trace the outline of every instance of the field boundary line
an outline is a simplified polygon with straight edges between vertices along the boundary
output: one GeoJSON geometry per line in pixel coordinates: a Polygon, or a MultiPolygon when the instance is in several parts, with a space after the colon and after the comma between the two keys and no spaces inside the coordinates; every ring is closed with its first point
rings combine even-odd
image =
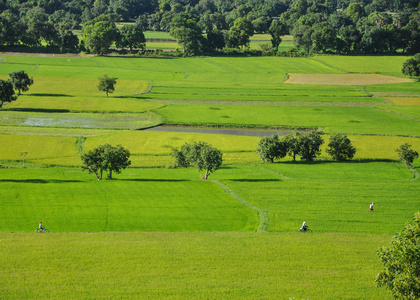
{"type": "Polygon", "coordinates": [[[38,63],[36,66],[35,64],[35,68],[34,68],[28,72],[30,74],[37,71],[39,68],[40,67],[38,63]]]}
{"type": "MultiPolygon", "coordinates": [[[[349,73],[349,72],[342,69],[340,69],[329,64],[328,64],[325,62],[318,60],[313,57],[309,57],[308,59],[314,61],[315,61],[334,70],[338,71],[345,74],[349,73]]],[[[320,75],[322,75],[321,73],[320,75]]]]}
{"type": "Polygon", "coordinates": [[[283,179],[289,180],[293,178],[290,178],[273,170],[268,169],[258,165],[257,167],[263,170],[267,171],[276,175],[282,178],[283,179]]]}
{"type": "Polygon", "coordinates": [[[206,62],[215,66],[222,69],[232,73],[237,73],[237,72],[233,70],[222,66],[210,60],[200,57],[198,58],[205,61],[206,61],[206,62]]]}
{"type": "Polygon", "coordinates": [[[257,231],[258,232],[267,232],[267,228],[269,223],[268,215],[268,211],[260,208],[248,202],[238,195],[227,186],[218,180],[213,180],[213,182],[214,182],[220,186],[229,194],[244,205],[254,210],[258,213],[259,219],[259,225],[257,231]]]}
{"type": "Polygon", "coordinates": [[[417,122],[420,122],[420,120],[414,117],[397,112],[390,110],[385,109],[377,106],[373,107],[378,110],[379,110],[389,113],[393,114],[409,119],[413,120],[417,122]]]}
{"type": "Polygon", "coordinates": [[[418,169],[416,169],[411,166],[410,165],[410,169],[413,174],[414,174],[414,178],[409,181],[414,181],[418,179],[419,179],[420,175],[418,171],[416,170],[418,169]]]}

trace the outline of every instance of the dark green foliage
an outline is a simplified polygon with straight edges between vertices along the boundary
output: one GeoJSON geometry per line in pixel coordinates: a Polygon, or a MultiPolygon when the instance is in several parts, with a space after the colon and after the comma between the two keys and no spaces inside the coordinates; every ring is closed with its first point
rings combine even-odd
{"type": "Polygon", "coordinates": [[[109,17],[105,15],[100,15],[100,16],[88,22],[83,25],[82,34],[83,40],[86,48],[93,53],[100,54],[107,53],[113,41],[115,41],[118,35],[118,32],[115,23],[111,21],[109,17]]]}
{"type": "Polygon", "coordinates": [[[282,41],[281,36],[288,34],[288,29],[286,25],[282,21],[278,20],[274,20],[271,24],[269,28],[269,32],[272,37],[271,41],[272,43],[273,48],[277,50],[281,42],[282,41]]]}
{"type": "Polygon", "coordinates": [[[320,146],[324,143],[321,132],[317,132],[313,132],[304,134],[305,135],[300,136],[300,146],[298,154],[302,157],[301,158],[306,160],[307,161],[312,161],[321,153],[320,146]]]}
{"type": "Polygon", "coordinates": [[[12,83],[14,89],[18,91],[18,95],[20,95],[22,90],[23,91],[28,91],[30,86],[34,83],[33,78],[28,76],[28,74],[21,70],[22,71],[17,71],[10,74],[9,73],[10,78],[10,82],[12,83]]]}
{"type": "Polygon", "coordinates": [[[192,19],[187,19],[178,15],[177,17],[173,18],[170,24],[170,34],[176,39],[179,44],[181,44],[185,52],[189,53],[193,53],[195,54],[203,50],[204,42],[204,38],[202,34],[201,30],[196,21],[192,19]]]}
{"type": "Polygon", "coordinates": [[[13,87],[13,84],[9,81],[0,80],[0,108],[2,108],[3,104],[6,102],[11,102],[16,100],[17,99],[17,95],[16,97],[13,87]]]}
{"type": "Polygon", "coordinates": [[[420,53],[417,53],[414,57],[409,59],[403,63],[402,73],[405,75],[415,77],[420,77],[420,53]]]}
{"type": "Polygon", "coordinates": [[[420,213],[418,212],[413,216],[414,224],[406,224],[404,231],[394,236],[389,246],[380,248],[379,253],[381,260],[384,265],[385,269],[378,274],[375,281],[378,287],[387,287],[396,299],[420,299],[420,293],[420,213]]]}
{"type": "Polygon", "coordinates": [[[146,42],[144,34],[142,30],[139,26],[131,25],[124,25],[121,29],[120,31],[119,38],[116,44],[118,46],[116,47],[124,48],[128,48],[131,50],[134,48],[139,48],[144,49],[145,47],[145,42],[146,42]]]}
{"type": "Polygon", "coordinates": [[[356,148],[352,145],[350,139],[345,135],[337,133],[338,134],[333,134],[330,138],[329,142],[328,147],[325,151],[334,159],[340,161],[342,161],[353,158],[356,152],[356,148]]]}
{"type": "Polygon", "coordinates": [[[119,78],[111,77],[111,78],[106,75],[106,74],[101,78],[99,78],[99,83],[98,88],[100,91],[104,91],[106,92],[106,96],[108,99],[108,93],[113,93],[113,92],[115,89],[116,80],[119,78]]]}
{"type": "Polygon", "coordinates": [[[300,144],[301,134],[299,133],[293,133],[295,134],[290,134],[285,136],[283,139],[283,140],[287,145],[288,151],[287,151],[289,155],[293,157],[293,161],[296,161],[296,155],[298,155],[300,148],[300,144]]]}
{"type": "Polygon", "coordinates": [[[249,46],[250,40],[250,36],[252,36],[254,32],[254,28],[251,21],[250,21],[245,18],[239,18],[235,20],[234,25],[230,28],[229,33],[228,47],[234,48],[245,47],[249,46]]]}
{"type": "Polygon", "coordinates": [[[286,156],[288,151],[288,146],[287,142],[281,141],[277,135],[273,135],[269,137],[263,137],[258,144],[257,151],[259,156],[262,161],[267,161],[273,163],[275,159],[282,158],[286,156]]]}
{"type": "Polygon", "coordinates": [[[104,145],[100,145],[92,150],[81,156],[82,162],[83,163],[82,170],[87,170],[91,173],[94,173],[98,180],[102,180],[103,172],[108,170],[108,179],[112,179],[112,172],[120,173],[122,169],[126,168],[132,163],[129,159],[130,153],[128,149],[126,149],[120,145],[114,147],[108,144],[104,145]]]}
{"type": "Polygon", "coordinates": [[[410,167],[414,160],[414,159],[418,158],[419,154],[418,152],[412,149],[411,150],[411,145],[407,143],[405,143],[402,145],[397,149],[396,150],[401,161],[405,163],[407,167],[410,167]]]}
{"type": "Polygon", "coordinates": [[[209,175],[220,167],[222,163],[222,155],[221,151],[204,142],[195,142],[190,144],[186,143],[182,146],[180,150],[176,149],[177,148],[172,149],[172,156],[174,159],[174,167],[185,167],[192,166],[196,167],[198,171],[207,170],[203,178],[207,180],[209,175]]]}

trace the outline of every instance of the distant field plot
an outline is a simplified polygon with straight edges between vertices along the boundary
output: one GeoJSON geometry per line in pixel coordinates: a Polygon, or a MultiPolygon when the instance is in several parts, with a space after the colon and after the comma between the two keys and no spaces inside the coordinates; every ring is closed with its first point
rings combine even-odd
{"type": "Polygon", "coordinates": [[[168,49],[173,50],[178,49],[182,49],[182,48],[178,43],[174,42],[147,42],[146,45],[146,49],[168,49]]]}
{"type": "Polygon", "coordinates": [[[146,39],[165,39],[176,40],[168,33],[170,32],[158,31],[145,31],[144,34],[146,39]]]}
{"type": "Polygon", "coordinates": [[[47,77],[36,77],[30,91],[22,94],[17,101],[12,102],[5,105],[5,109],[20,110],[45,110],[75,112],[81,111],[84,112],[142,112],[161,107],[161,105],[143,101],[138,99],[122,98],[115,98],[125,96],[134,96],[143,93],[148,89],[149,81],[118,80],[115,86],[116,90],[106,98],[105,93],[98,90],[97,86],[99,81],[98,79],[90,79],[60,78],[54,79],[47,77]]]}
{"type": "Polygon", "coordinates": [[[255,84],[239,83],[233,86],[229,84],[219,84],[207,82],[197,82],[193,83],[190,79],[178,82],[159,84],[154,85],[151,92],[140,97],[143,99],[166,100],[183,100],[203,104],[207,101],[248,101],[295,102],[329,102],[333,103],[348,102],[376,102],[381,100],[370,97],[359,88],[354,86],[346,87],[340,87],[312,85],[306,85],[300,86],[284,84],[255,84]]]}
{"type": "Polygon", "coordinates": [[[54,114],[48,113],[18,112],[8,111],[2,111],[0,114],[0,125],[7,126],[25,126],[48,127],[88,128],[97,129],[134,129],[145,128],[157,125],[161,123],[161,118],[154,114],[148,112],[136,114],[113,114],[107,113],[103,114],[85,113],[58,113],[54,114]]]}
{"type": "Polygon", "coordinates": [[[420,105],[420,97],[387,97],[385,98],[389,100],[394,103],[392,104],[399,105],[407,105],[411,106],[412,105],[416,106],[420,105]]]}
{"type": "Polygon", "coordinates": [[[0,153],[0,160],[14,160],[23,161],[23,154],[25,160],[31,162],[35,162],[40,159],[58,159],[65,164],[67,160],[73,162],[75,157],[78,157],[77,149],[76,145],[77,139],[76,137],[61,137],[30,135],[18,135],[0,134],[0,144],[2,145],[0,153]]]}
{"type": "Polygon", "coordinates": [[[288,80],[284,83],[295,84],[301,84],[324,85],[350,85],[354,86],[367,85],[384,84],[388,84],[408,82],[412,82],[411,79],[400,78],[388,76],[377,74],[323,74],[322,76],[318,75],[306,74],[290,74],[288,80]]]}
{"type": "MultiPolygon", "coordinates": [[[[388,111],[395,112],[395,113],[414,118],[419,122],[420,122],[420,97],[419,100],[419,105],[403,105],[383,106],[378,106],[381,108],[388,111]]],[[[419,134],[420,136],[420,131],[419,134]]]]}
{"type": "Polygon", "coordinates": [[[222,69],[232,72],[266,73],[269,72],[276,74],[277,73],[305,73],[309,74],[314,73],[314,74],[327,73],[340,73],[340,72],[317,61],[304,58],[274,57],[209,57],[202,60],[208,61],[222,69]]]}
{"type": "Polygon", "coordinates": [[[394,114],[369,107],[341,107],[319,106],[315,107],[307,106],[271,106],[219,105],[171,105],[155,111],[164,118],[164,123],[169,124],[219,125],[232,126],[254,126],[271,127],[275,126],[294,127],[323,128],[326,132],[337,132],[349,134],[376,134],[399,135],[418,135],[419,129],[419,123],[411,119],[394,114]]]}
{"type": "Polygon", "coordinates": [[[323,63],[328,66],[335,69],[350,73],[378,73],[388,75],[398,76],[403,77],[401,70],[403,64],[406,60],[410,58],[409,56],[355,56],[317,55],[310,59],[312,60],[323,63]]]}
{"type": "Polygon", "coordinates": [[[18,169],[0,170],[0,180],[2,187],[0,194],[0,231],[16,231],[33,232],[41,219],[52,232],[136,231],[254,231],[258,223],[257,213],[233,198],[214,182],[199,180],[199,174],[195,169],[179,170],[150,169],[140,170],[130,169],[119,175],[115,175],[116,179],[112,181],[97,181],[94,175],[82,172],[80,168],[74,169],[59,168],[51,169],[18,169]]]}
{"type": "Polygon", "coordinates": [[[239,196],[260,208],[268,211],[269,219],[268,231],[293,231],[298,229],[304,220],[315,230],[319,232],[372,232],[392,233],[398,231],[401,223],[409,219],[418,207],[418,195],[420,188],[418,180],[412,182],[413,175],[403,164],[395,163],[361,162],[337,163],[322,163],[304,164],[290,162],[246,167],[233,167],[225,172],[220,172],[213,177],[222,181],[239,196]],[[374,214],[369,214],[369,206],[370,202],[375,202],[376,209],[374,214]],[[240,170],[242,175],[242,179],[228,178],[240,170]]]}

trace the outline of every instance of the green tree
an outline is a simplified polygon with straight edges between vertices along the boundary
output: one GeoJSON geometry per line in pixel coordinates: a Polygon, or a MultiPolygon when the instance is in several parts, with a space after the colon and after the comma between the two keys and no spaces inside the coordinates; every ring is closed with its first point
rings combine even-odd
{"type": "Polygon", "coordinates": [[[82,37],[86,48],[90,50],[93,53],[102,54],[108,52],[109,49],[113,41],[115,41],[118,35],[117,29],[115,23],[110,20],[106,15],[101,15],[96,18],[84,24],[82,30],[82,37]]]}
{"type": "Polygon", "coordinates": [[[106,92],[106,96],[108,99],[108,93],[113,93],[115,89],[116,82],[118,78],[113,77],[109,77],[105,74],[102,78],[99,78],[99,83],[98,88],[100,91],[104,91],[106,92]]]}
{"type": "Polygon", "coordinates": [[[103,163],[105,168],[108,172],[108,179],[112,179],[113,172],[117,173],[117,174],[121,173],[121,170],[126,168],[131,165],[131,161],[129,160],[130,154],[129,150],[124,148],[120,145],[113,147],[108,144],[104,145],[103,163]]]}
{"type": "Polygon", "coordinates": [[[338,133],[330,136],[328,147],[325,151],[334,159],[340,161],[342,161],[353,158],[356,152],[356,148],[352,145],[350,139],[345,135],[338,133]]]}
{"type": "Polygon", "coordinates": [[[21,95],[21,91],[28,91],[30,86],[34,83],[33,78],[28,76],[28,74],[21,70],[22,71],[17,71],[10,74],[9,73],[10,78],[10,82],[12,83],[14,89],[18,91],[18,95],[21,95]]]}
{"type": "Polygon", "coordinates": [[[112,179],[113,172],[120,173],[122,169],[126,168],[132,163],[129,159],[130,153],[128,149],[126,149],[120,145],[114,147],[109,144],[100,145],[86,153],[81,156],[82,162],[82,171],[87,170],[91,173],[94,173],[98,180],[102,180],[104,171],[108,171],[108,179],[112,179]]]}
{"type": "Polygon", "coordinates": [[[222,155],[221,151],[204,142],[195,142],[190,144],[186,142],[181,148],[181,150],[175,149],[171,150],[173,151],[172,155],[175,160],[174,167],[178,167],[180,166],[185,167],[192,166],[196,167],[198,171],[206,170],[205,174],[203,178],[207,180],[209,175],[220,167],[222,163],[222,155]]]}
{"type": "Polygon", "coordinates": [[[272,38],[271,40],[273,48],[277,50],[282,41],[281,37],[287,34],[288,34],[288,29],[286,24],[279,20],[273,20],[269,28],[269,32],[272,38]]]}
{"type": "Polygon", "coordinates": [[[407,143],[405,143],[395,150],[397,151],[400,160],[405,163],[407,168],[410,167],[414,160],[414,159],[418,158],[419,154],[418,152],[412,149],[411,150],[411,145],[407,143]]]}
{"type": "Polygon", "coordinates": [[[417,53],[414,57],[407,60],[403,63],[402,73],[405,75],[415,77],[420,77],[420,53],[417,53]]]}
{"type": "Polygon", "coordinates": [[[315,51],[321,51],[325,53],[327,49],[331,49],[335,48],[336,40],[336,32],[327,22],[316,23],[312,28],[312,35],[311,33],[312,46],[315,51]]]}
{"type": "Polygon", "coordinates": [[[183,47],[184,51],[188,53],[192,53],[196,54],[203,50],[204,41],[204,37],[202,36],[202,32],[196,21],[192,19],[188,19],[181,16],[177,16],[172,19],[170,26],[170,33],[177,41],[183,47]]]}
{"type": "Polygon", "coordinates": [[[287,143],[284,142],[279,139],[278,135],[271,135],[273,136],[265,137],[261,138],[260,142],[258,143],[257,152],[260,158],[263,162],[266,161],[273,163],[275,159],[282,158],[286,156],[288,151],[287,143]]]}
{"type": "Polygon", "coordinates": [[[301,134],[296,132],[297,133],[286,135],[283,139],[283,140],[287,145],[288,152],[289,156],[293,157],[293,161],[296,161],[296,156],[299,153],[301,144],[301,139],[302,135],[301,134]]]}
{"type": "Polygon", "coordinates": [[[141,48],[141,49],[145,48],[145,44],[146,40],[144,34],[142,30],[139,26],[133,25],[125,25],[121,28],[120,33],[120,38],[117,42],[117,47],[125,48],[129,48],[131,50],[134,48],[141,48]]]}
{"type": "Polygon", "coordinates": [[[324,142],[322,136],[323,133],[316,131],[313,132],[304,134],[300,138],[300,146],[299,153],[298,153],[301,157],[301,158],[306,160],[307,161],[313,161],[315,157],[319,155],[321,152],[320,147],[324,142]]]}
{"type": "Polygon", "coordinates": [[[0,80],[0,108],[2,108],[4,103],[7,102],[11,102],[16,100],[17,99],[17,95],[16,97],[13,87],[13,85],[10,81],[0,80]]]}
{"type": "Polygon", "coordinates": [[[82,170],[88,170],[90,175],[93,172],[98,180],[102,180],[104,168],[105,168],[103,159],[104,147],[103,145],[99,145],[99,146],[82,155],[81,157],[82,161],[82,170]]]}
{"type": "Polygon", "coordinates": [[[249,46],[250,41],[250,37],[254,35],[254,29],[251,21],[250,21],[245,18],[239,18],[234,21],[234,25],[230,28],[229,33],[228,46],[232,48],[246,47],[249,46]]]}
{"type": "Polygon", "coordinates": [[[384,287],[388,288],[396,299],[420,299],[420,212],[416,212],[413,219],[413,224],[406,224],[403,232],[394,236],[389,246],[380,248],[379,255],[381,260],[384,265],[385,269],[378,274],[375,280],[378,287],[384,287]]]}

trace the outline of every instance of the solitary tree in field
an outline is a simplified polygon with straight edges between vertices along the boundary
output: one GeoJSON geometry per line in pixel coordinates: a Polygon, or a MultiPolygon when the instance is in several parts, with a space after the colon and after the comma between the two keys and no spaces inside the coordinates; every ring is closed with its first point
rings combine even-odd
{"type": "Polygon", "coordinates": [[[339,133],[335,134],[333,134],[330,138],[329,142],[328,147],[325,151],[334,159],[340,161],[342,161],[353,158],[356,152],[356,148],[352,145],[350,139],[345,135],[343,135],[339,133]]]}
{"type": "Polygon", "coordinates": [[[2,107],[5,102],[11,102],[16,100],[17,99],[17,95],[16,97],[13,87],[13,84],[8,80],[9,81],[0,80],[0,108],[2,107]]]}
{"type": "Polygon", "coordinates": [[[129,159],[130,154],[129,150],[124,148],[120,145],[114,147],[108,144],[100,145],[86,153],[81,156],[82,162],[82,171],[87,170],[91,173],[94,173],[98,180],[102,180],[104,171],[108,171],[108,179],[112,179],[113,172],[120,173],[122,169],[126,168],[132,163],[129,159]]]}
{"type": "Polygon", "coordinates": [[[21,95],[21,91],[28,91],[30,86],[34,83],[33,78],[28,76],[28,74],[23,71],[17,71],[10,74],[9,73],[10,78],[10,82],[12,83],[14,89],[18,91],[18,95],[21,95]]]}
{"type": "Polygon", "coordinates": [[[105,74],[102,78],[99,78],[99,83],[98,88],[100,91],[104,91],[106,92],[106,96],[108,99],[108,93],[113,93],[113,92],[115,89],[116,82],[118,78],[112,77],[111,78],[109,77],[105,74]]]}
{"type": "Polygon", "coordinates": [[[273,136],[265,137],[261,138],[260,142],[258,143],[257,152],[259,156],[262,161],[268,161],[272,163],[274,162],[274,159],[286,157],[288,150],[287,143],[284,142],[279,139],[278,135],[271,135],[273,136]]]}
{"type": "Polygon", "coordinates": [[[420,53],[417,53],[414,57],[407,60],[403,63],[403,66],[402,71],[404,75],[415,77],[420,77],[420,53]]]}
{"type": "Polygon", "coordinates": [[[180,150],[174,148],[172,155],[175,161],[174,163],[174,167],[185,167],[192,166],[196,167],[198,171],[205,170],[206,172],[203,179],[207,180],[209,175],[220,167],[222,163],[222,155],[221,151],[204,142],[195,142],[190,144],[186,143],[182,146],[180,150]]]}
{"type": "Polygon", "coordinates": [[[394,236],[389,246],[380,248],[379,253],[381,260],[384,265],[385,269],[378,274],[375,281],[378,287],[387,287],[396,299],[420,299],[420,212],[417,212],[414,217],[414,224],[406,224],[404,231],[394,236]]]}
{"type": "Polygon", "coordinates": [[[419,153],[411,148],[411,145],[407,143],[405,143],[398,148],[396,150],[401,161],[405,162],[407,168],[409,168],[413,162],[419,155],[419,153]]]}

